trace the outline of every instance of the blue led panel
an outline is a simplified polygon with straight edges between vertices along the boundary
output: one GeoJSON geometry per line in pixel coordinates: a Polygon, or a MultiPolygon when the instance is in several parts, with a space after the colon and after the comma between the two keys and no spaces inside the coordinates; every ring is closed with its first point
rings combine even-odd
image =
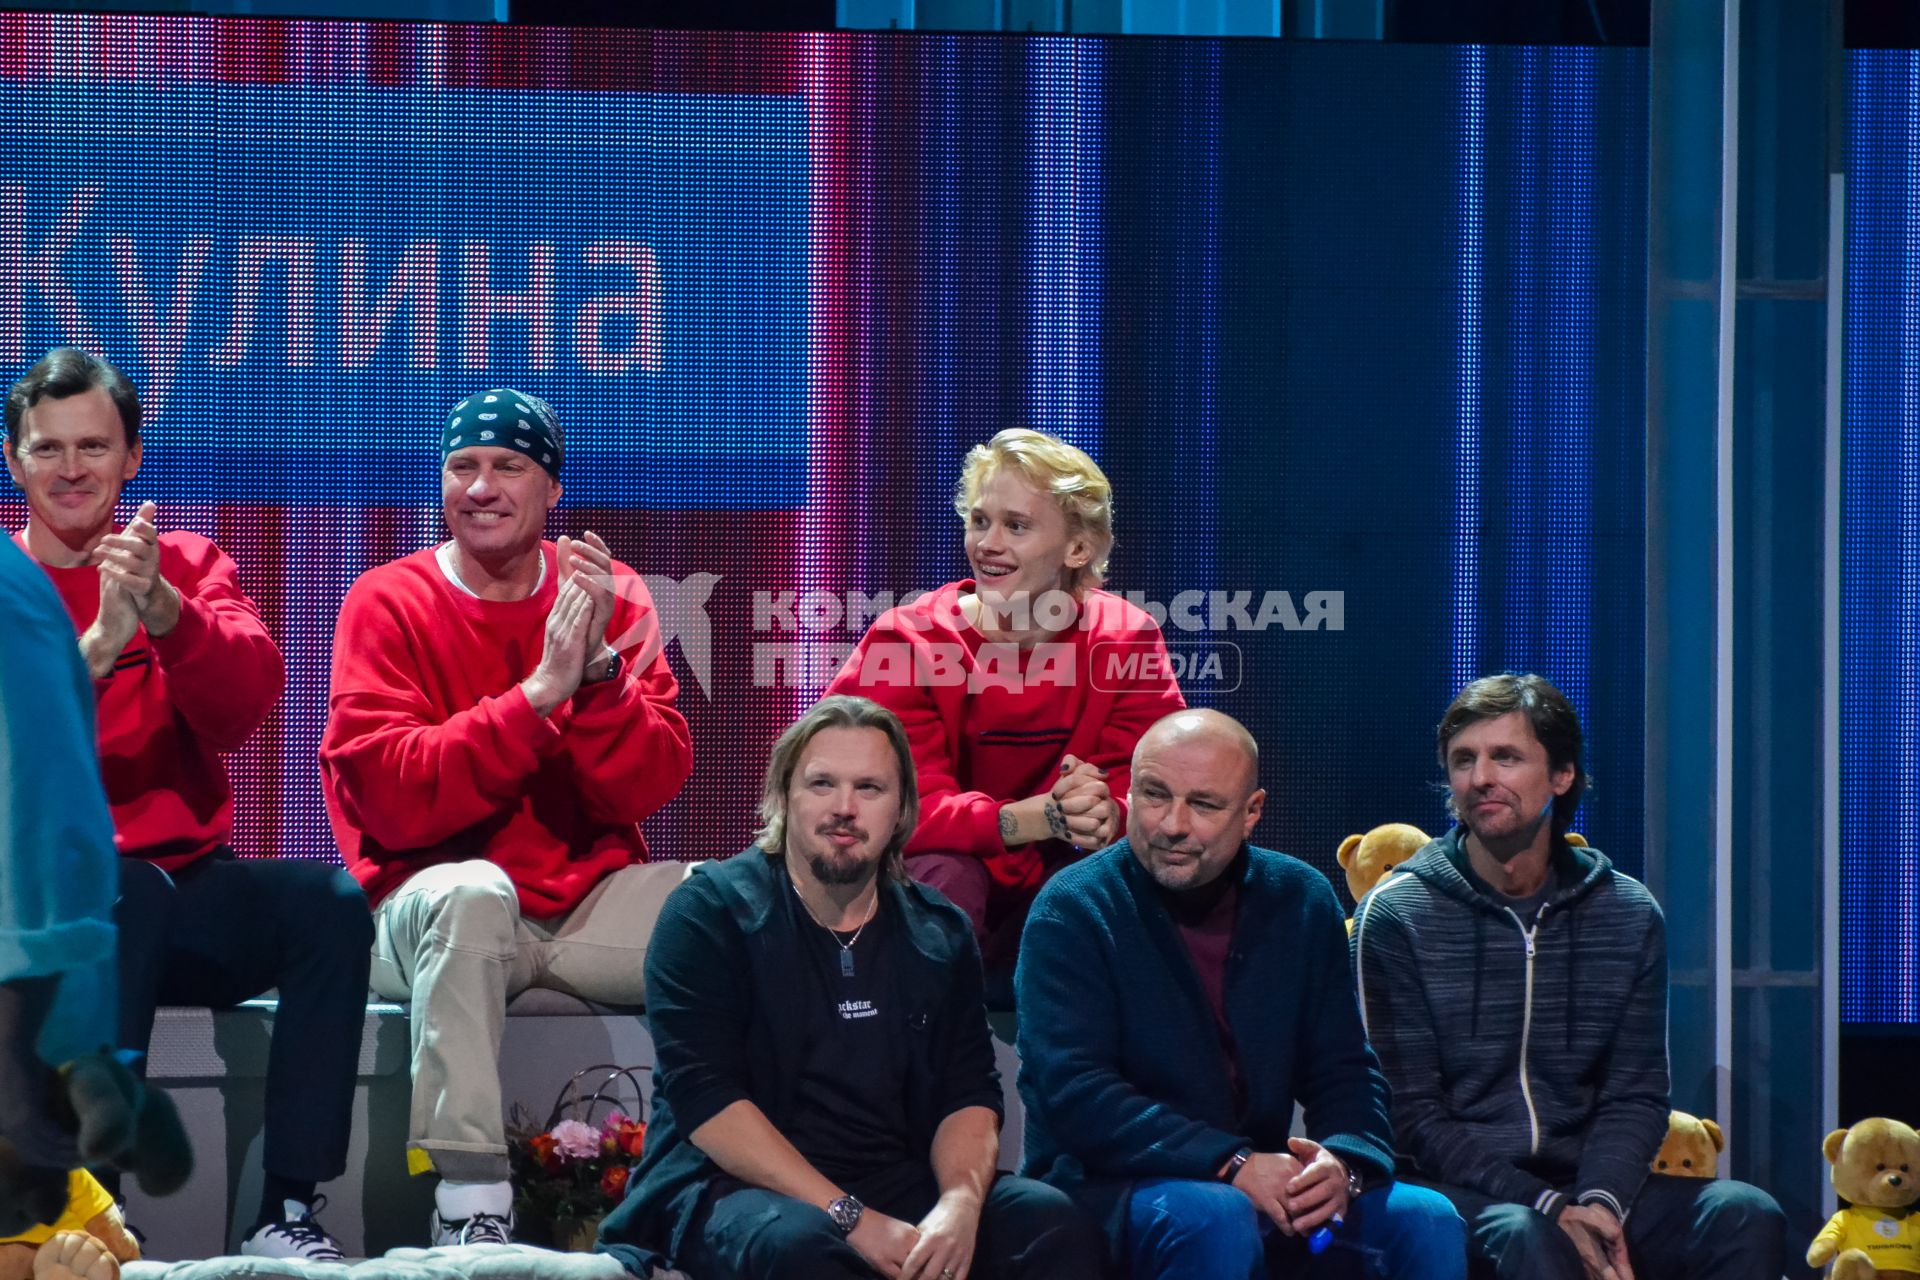
{"type": "Polygon", "coordinates": [[[478,384],[519,386],[567,407],[566,420],[593,427],[570,439],[568,484],[576,501],[679,507],[793,507],[800,501],[805,450],[806,175],[802,107],[796,96],[207,83],[104,85],[80,95],[65,83],[0,85],[0,171],[16,176],[0,192],[12,214],[0,251],[0,274],[13,283],[0,305],[0,365],[10,369],[59,340],[126,353],[166,449],[154,450],[152,480],[217,476],[224,499],[267,503],[288,497],[386,503],[433,499],[437,416],[478,384]]]}
{"type": "Polygon", "coordinates": [[[1841,597],[1841,1013],[1846,1023],[1920,1024],[1920,817],[1920,168],[1920,53],[1874,49],[1850,53],[1846,234],[1841,597]]]}

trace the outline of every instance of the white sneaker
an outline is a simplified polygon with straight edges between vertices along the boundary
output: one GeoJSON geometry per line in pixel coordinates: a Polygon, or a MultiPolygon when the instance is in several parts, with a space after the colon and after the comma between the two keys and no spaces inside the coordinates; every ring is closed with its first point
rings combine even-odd
{"type": "Polygon", "coordinates": [[[504,1216],[479,1211],[466,1218],[450,1220],[444,1219],[436,1208],[432,1216],[431,1241],[433,1247],[441,1247],[482,1244],[511,1245],[516,1220],[511,1211],[504,1216]]]}
{"type": "Polygon", "coordinates": [[[318,1196],[311,1206],[292,1199],[283,1201],[284,1218],[280,1221],[261,1226],[241,1244],[242,1256],[288,1259],[293,1258],[319,1262],[339,1262],[345,1259],[338,1245],[318,1223],[314,1215],[326,1204],[325,1196],[318,1196]]]}

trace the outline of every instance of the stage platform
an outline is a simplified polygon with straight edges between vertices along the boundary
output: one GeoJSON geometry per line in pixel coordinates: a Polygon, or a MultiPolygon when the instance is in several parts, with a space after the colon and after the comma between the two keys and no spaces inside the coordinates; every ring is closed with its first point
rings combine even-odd
{"type": "MultiPolygon", "coordinates": [[[[156,1017],[149,1076],[175,1099],[194,1145],[198,1169],[184,1191],[155,1201],[128,1185],[128,1217],[147,1236],[147,1257],[168,1262],[234,1253],[251,1222],[261,1194],[265,1077],[276,1001],[265,997],[225,1011],[167,1007],[156,1017]]],[[[352,1142],[346,1175],[322,1188],[329,1202],[321,1218],[350,1258],[425,1245],[434,1179],[408,1177],[404,1150],[410,1101],[407,1008],[370,999],[363,1024],[352,1142]]],[[[655,1051],[643,1017],[638,1011],[597,1006],[557,992],[534,989],[511,1001],[500,1066],[504,1100],[509,1109],[517,1102],[544,1122],[562,1086],[580,1068],[605,1063],[632,1068],[650,1094],[655,1051]]],[[[994,1014],[995,1050],[1007,1107],[1000,1164],[1014,1169],[1021,1155],[1022,1131],[1011,1017],[994,1014]]]]}

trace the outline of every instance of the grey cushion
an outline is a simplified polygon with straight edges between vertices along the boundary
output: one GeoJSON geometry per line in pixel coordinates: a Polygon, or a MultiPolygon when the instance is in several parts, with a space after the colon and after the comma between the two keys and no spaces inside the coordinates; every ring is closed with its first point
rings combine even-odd
{"type": "MultiPolygon", "coordinates": [[[[631,1280],[619,1262],[605,1255],[560,1253],[528,1246],[472,1245],[428,1250],[398,1249],[381,1258],[345,1263],[317,1263],[294,1260],[236,1257],[173,1263],[144,1261],[127,1264],[122,1271],[123,1280],[398,1280],[631,1280]]],[[[651,1280],[688,1280],[681,1272],[655,1272],[651,1280]]]]}
{"type": "Polygon", "coordinates": [[[531,988],[510,999],[507,1008],[508,1016],[514,1017],[618,1016],[623,1015],[639,1016],[643,1011],[640,1007],[603,1004],[551,989],[531,988]]]}

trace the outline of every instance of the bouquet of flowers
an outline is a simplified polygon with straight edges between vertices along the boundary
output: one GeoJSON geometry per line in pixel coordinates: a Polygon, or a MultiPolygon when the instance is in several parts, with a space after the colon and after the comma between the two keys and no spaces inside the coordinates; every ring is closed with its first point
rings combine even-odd
{"type": "Polygon", "coordinates": [[[647,1125],[616,1108],[594,1124],[592,1102],[603,1100],[598,1093],[584,1107],[585,1118],[557,1118],[580,1108],[570,1105],[566,1093],[546,1127],[539,1126],[525,1108],[515,1105],[507,1131],[511,1177],[516,1190],[515,1212],[526,1222],[548,1224],[562,1248],[591,1248],[599,1220],[624,1199],[631,1166],[641,1157],[647,1125]]]}

